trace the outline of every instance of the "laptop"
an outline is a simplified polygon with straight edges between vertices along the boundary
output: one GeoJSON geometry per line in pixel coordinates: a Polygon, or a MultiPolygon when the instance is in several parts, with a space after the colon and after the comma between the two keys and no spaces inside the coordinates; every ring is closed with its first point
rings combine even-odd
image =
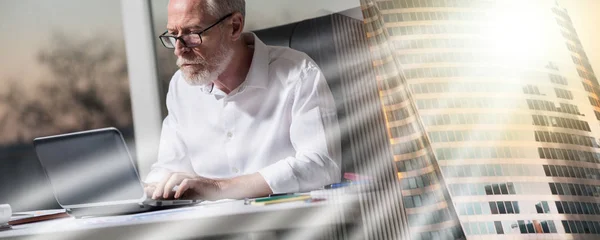
{"type": "Polygon", "coordinates": [[[135,166],[121,132],[115,128],[106,128],[38,138],[33,141],[38,159],[50,183],[57,201],[70,215],[78,217],[114,215],[135,213],[191,205],[199,202],[195,200],[153,200],[146,195],[135,166]]]}

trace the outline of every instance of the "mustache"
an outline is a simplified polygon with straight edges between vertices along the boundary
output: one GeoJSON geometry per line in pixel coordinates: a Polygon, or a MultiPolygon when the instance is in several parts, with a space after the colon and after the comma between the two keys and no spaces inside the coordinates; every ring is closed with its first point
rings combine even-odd
{"type": "Polygon", "coordinates": [[[185,59],[180,57],[180,58],[177,59],[176,63],[178,67],[181,67],[186,64],[197,64],[206,65],[207,63],[207,61],[203,59],[199,58],[193,59],[185,59]]]}

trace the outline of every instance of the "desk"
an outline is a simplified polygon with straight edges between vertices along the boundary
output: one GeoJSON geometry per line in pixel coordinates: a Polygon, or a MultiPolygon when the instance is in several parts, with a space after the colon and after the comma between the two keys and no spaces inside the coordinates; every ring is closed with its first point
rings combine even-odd
{"type": "Polygon", "coordinates": [[[294,202],[264,206],[244,205],[244,200],[227,200],[201,203],[195,206],[129,215],[78,219],[68,218],[17,226],[12,230],[0,232],[0,239],[172,239],[182,239],[212,237],[216,238],[247,234],[283,231],[291,231],[297,238],[310,239],[329,234],[322,231],[337,231],[351,225],[360,213],[357,196],[340,196],[316,203],[294,202]]]}

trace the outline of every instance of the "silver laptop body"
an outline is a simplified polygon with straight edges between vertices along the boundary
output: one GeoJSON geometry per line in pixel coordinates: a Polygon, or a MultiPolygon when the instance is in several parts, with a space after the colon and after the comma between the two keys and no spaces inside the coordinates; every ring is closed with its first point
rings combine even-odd
{"type": "Polygon", "coordinates": [[[144,192],[144,188],[121,132],[115,128],[99,129],[38,138],[34,139],[34,145],[37,156],[46,175],[51,184],[56,199],[60,206],[76,217],[123,214],[141,212],[190,205],[198,202],[194,200],[165,200],[159,201],[148,198],[144,192]]]}

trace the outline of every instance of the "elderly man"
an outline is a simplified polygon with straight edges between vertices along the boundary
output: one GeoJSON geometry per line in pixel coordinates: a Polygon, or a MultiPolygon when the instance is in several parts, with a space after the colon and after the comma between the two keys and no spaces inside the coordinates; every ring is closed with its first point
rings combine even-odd
{"type": "Polygon", "coordinates": [[[333,98],[321,71],[306,54],[287,48],[267,46],[252,33],[243,33],[245,21],[245,0],[170,0],[168,7],[168,30],[159,37],[163,45],[174,50],[180,70],[172,76],[166,101],[169,113],[163,123],[158,159],[146,179],[146,192],[156,199],[186,198],[207,199],[256,197],[277,193],[308,191],[340,180],[340,160],[337,117],[333,98]]]}

